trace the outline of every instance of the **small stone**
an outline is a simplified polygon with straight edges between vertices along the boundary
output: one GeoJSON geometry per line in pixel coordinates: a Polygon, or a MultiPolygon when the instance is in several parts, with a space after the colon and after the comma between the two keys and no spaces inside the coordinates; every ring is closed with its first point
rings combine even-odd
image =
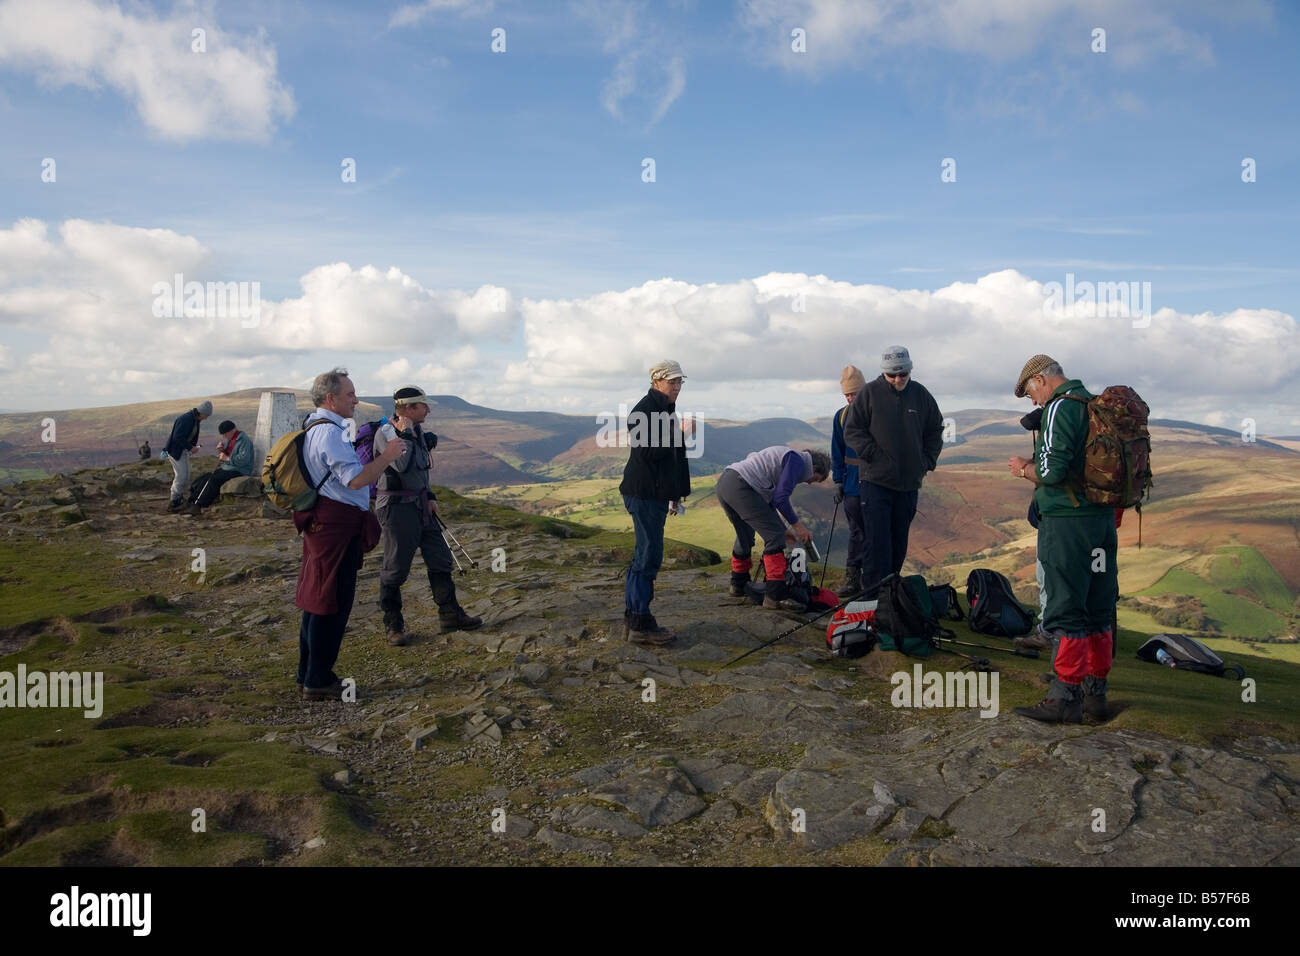
{"type": "Polygon", "coordinates": [[[326,839],[322,837],[316,837],[304,843],[304,849],[312,850],[324,847],[326,844],[326,839]]]}
{"type": "Polygon", "coordinates": [[[353,782],[355,778],[350,769],[345,769],[335,773],[333,776],[334,781],[343,785],[347,785],[353,782]]]}
{"type": "Polygon", "coordinates": [[[409,731],[406,735],[411,744],[410,748],[412,752],[422,749],[426,746],[427,741],[438,733],[439,728],[436,723],[426,727],[409,731]]]}
{"type": "Polygon", "coordinates": [[[520,669],[520,676],[528,683],[532,685],[537,685],[543,683],[550,674],[550,670],[548,666],[540,662],[527,662],[520,669]]]}

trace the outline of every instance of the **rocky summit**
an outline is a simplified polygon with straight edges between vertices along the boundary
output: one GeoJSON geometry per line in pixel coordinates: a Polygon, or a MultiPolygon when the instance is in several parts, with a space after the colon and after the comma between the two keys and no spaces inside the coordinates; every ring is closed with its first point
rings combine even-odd
{"type": "MultiPolygon", "coordinates": [[[[295,687],[298,617],[293,598],[300,547],[288,518],[264,501],[253,479],[226,484],[219,503],[199,518],[164,514],[170,471],[154,462],[17,484],[0,490],[4,596],[0,609],[0,670],[103,672],[103,713],[36,707],[0,711],[0,862],[16,864],[482,864],[1251,865],[1300,863],[1300,757],[1293,692],[1246,702],[1237,682],[1168,671],[1132,660],[1140,635],[1123,634],[1111,686],[1112,720],[1102,725],[1051,726],[1012,715],[1011,707],[1039,700],[1046,663],[991,652],[1001,691],[996,717],[972,707],[895,707],[892,677],[917,663],[888,651],[847,662],[827,655],[823,619],[734,664],[728,663],[811,616],[765,611],[726,596],[727,572],[714,553],[668,541],[655,614],[679,638],[653,651],[623,639],[622,589],[632,538],[439,492],[443,516],[463,546],[460,601],[487,622],[480,631],[442,633],[418,560],[404,594],[411,646],[388,646],[377,605],[379,552],[367,556],[337,672],[355,683],[355,702],[306,702],[295,687]]],[[[1248,665],[1264,689],[1295,685],[1292,664],[1248,665]]],[[[964,658],[937,651],[922,667],[946,673],[965,667],[964,658]]],[[[963,640],[999,645],[954,624],[963,640]]]]}

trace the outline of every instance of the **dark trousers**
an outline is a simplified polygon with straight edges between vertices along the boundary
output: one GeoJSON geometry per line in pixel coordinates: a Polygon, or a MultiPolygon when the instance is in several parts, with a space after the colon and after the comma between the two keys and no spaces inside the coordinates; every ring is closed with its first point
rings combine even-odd
{"type": "Polygon", "coordinates": [[[764,539],[764,555],[784,554],[786,527],[775,509],[767,502],[735,471],[729,468],[724,470],[716,485],[716,496],[736,535],[732,551],[733,556],[746,561],[754,548],[755,531],[764,539]]]}
{"type": "Polygon", "coordinates": [[[842,504],[843,509],[849,525],[849,539],[846,562],[846,568],[858,568],[862,566],[865,541],[865,531],[860,496],[845,495],[842,504]]]}
{"type": "Polygon", "coordinates": [[[910,526],[916,510],[918,491],[899,491],[863,480],[860,484],[861,513],[864,526],[863,576],[864,600],[878,599],[879,582],[890,574],[899,574],[906,557],[910,526]]]}
{"type": "Polygon", "coordinates": [[[191,484],[189,498],[190,502],[196,504],[201,508],[209,507],[219,495],[221,487],[228,481],[242,476],[237,472],[230,469],[223,469],[219,468],[198,478],[191,484]]]}
{"type": "Polygon", "coordinates": [[[349,543],[336,577],[338,613],[326,615],[303,611],[300,626],[300,655],[297,679],[299,684],[312,688],[329,687],[339,679],[332,669],[337,659],[355,597],[357,574],[362,564],[363,556],[360,536],[356,535],[349,543]]]}
{"type": "Polygon", "coordinates": [[[630,614],[648,615],[654,594],[654,582],[662,563],[664,530],[668,509],[667,500],[637,498],[624,495],[623,502],[633,521],[635,537],[635,548],[632,562],[625,575],[625,607],[630,614]]]}
{"type": "Polygon", "coordinates": [[[422,509],[429,507],[420,499],[392,502],[375,510],[383,532],[383,562],[380,575],[380,607],[384,614],[385,625],[393,631],[405,631],[400,588],[408,578],[415,553],[419,550],[424,560],[432,593],[441,613],[452,616],[459,607],[452,577],[453,559],[436,519],[422,520],[422,509]]]}

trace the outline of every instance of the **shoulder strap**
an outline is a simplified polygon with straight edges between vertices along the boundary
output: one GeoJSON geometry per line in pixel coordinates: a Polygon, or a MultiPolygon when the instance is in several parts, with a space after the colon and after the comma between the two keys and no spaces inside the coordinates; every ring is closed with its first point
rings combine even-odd
{"type": "MultiPolygon", "coordinates": [[[[307,424],[303,430],[304,438],[304,446],[307,432],[312,428],[321,424],[336,424],[328,419],[322,418],[307,424]]],[[[327,465],[324,477],[314,487],[317,493],[328,480],[330,476],[330,470],[327,465]]],[[[304,465],[305,463],[305,454],[304,456],[304,465]]]]}

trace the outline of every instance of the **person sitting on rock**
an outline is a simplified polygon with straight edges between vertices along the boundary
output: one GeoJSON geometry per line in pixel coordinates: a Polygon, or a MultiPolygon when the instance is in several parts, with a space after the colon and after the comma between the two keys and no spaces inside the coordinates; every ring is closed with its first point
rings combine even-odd
{"type": "Polygon", "coordinates": [[[219,495],[222,485],[235,478],[249,476],[252,471],[254,453],[251,439],[230,420],[225,420],[217,427],[223,439],[218,445],[218,467],[210,473],[200,476],[192,483],[188,500],[184,512],[196,516],[213,503],[219,495]]]}
{"type": "Polygon", "coordinates": [[[751,557],[756,529],[763,539],[766,583],[763,608],[778,609],[786,595],[785,583],[787,530],[782,518],[790,524],[790,533],[800,543],[806,545],[812,540],[812,534],[800,521],[789,500],[797,483],[823,482],[832,471],[828,454],[807,449],[798,451],[784,445],[774,445],[749,454],[745,459],[727,466],[717,482],[716,497],[736,532],[732,550],[730,594],[743,598],[752,565],[751,557]]]}
{"type": "Polygon", "coordinates": [[[138,448],[138,453],[140,461],[149,461],[152,457],[152,450],[149,441],[146,439],[138,448]]]}
{"type": "Polygon", "coordinates": [[[436,444],[436,436],[420,429],[429,412],[427,397],[419,387],[406,386],[394,392],[394,416],[376,432],[373,441],[374,457],[379,459],[389,443],[402,439],[407,449],[384,470],[378,481],[375,512],[383,531],[383,561],[380,576],[380,601],[388,642],[396,647],[409,644],[402,612],[401,586],[407,579],[416,550],[422,553],[433,597],[438,606],[441,631],[480,628],[483,619],[469,615],[459,604],[452,576],[453,558],[441,531],[437,502],[429,486],[430,451],[436,444]]]}

